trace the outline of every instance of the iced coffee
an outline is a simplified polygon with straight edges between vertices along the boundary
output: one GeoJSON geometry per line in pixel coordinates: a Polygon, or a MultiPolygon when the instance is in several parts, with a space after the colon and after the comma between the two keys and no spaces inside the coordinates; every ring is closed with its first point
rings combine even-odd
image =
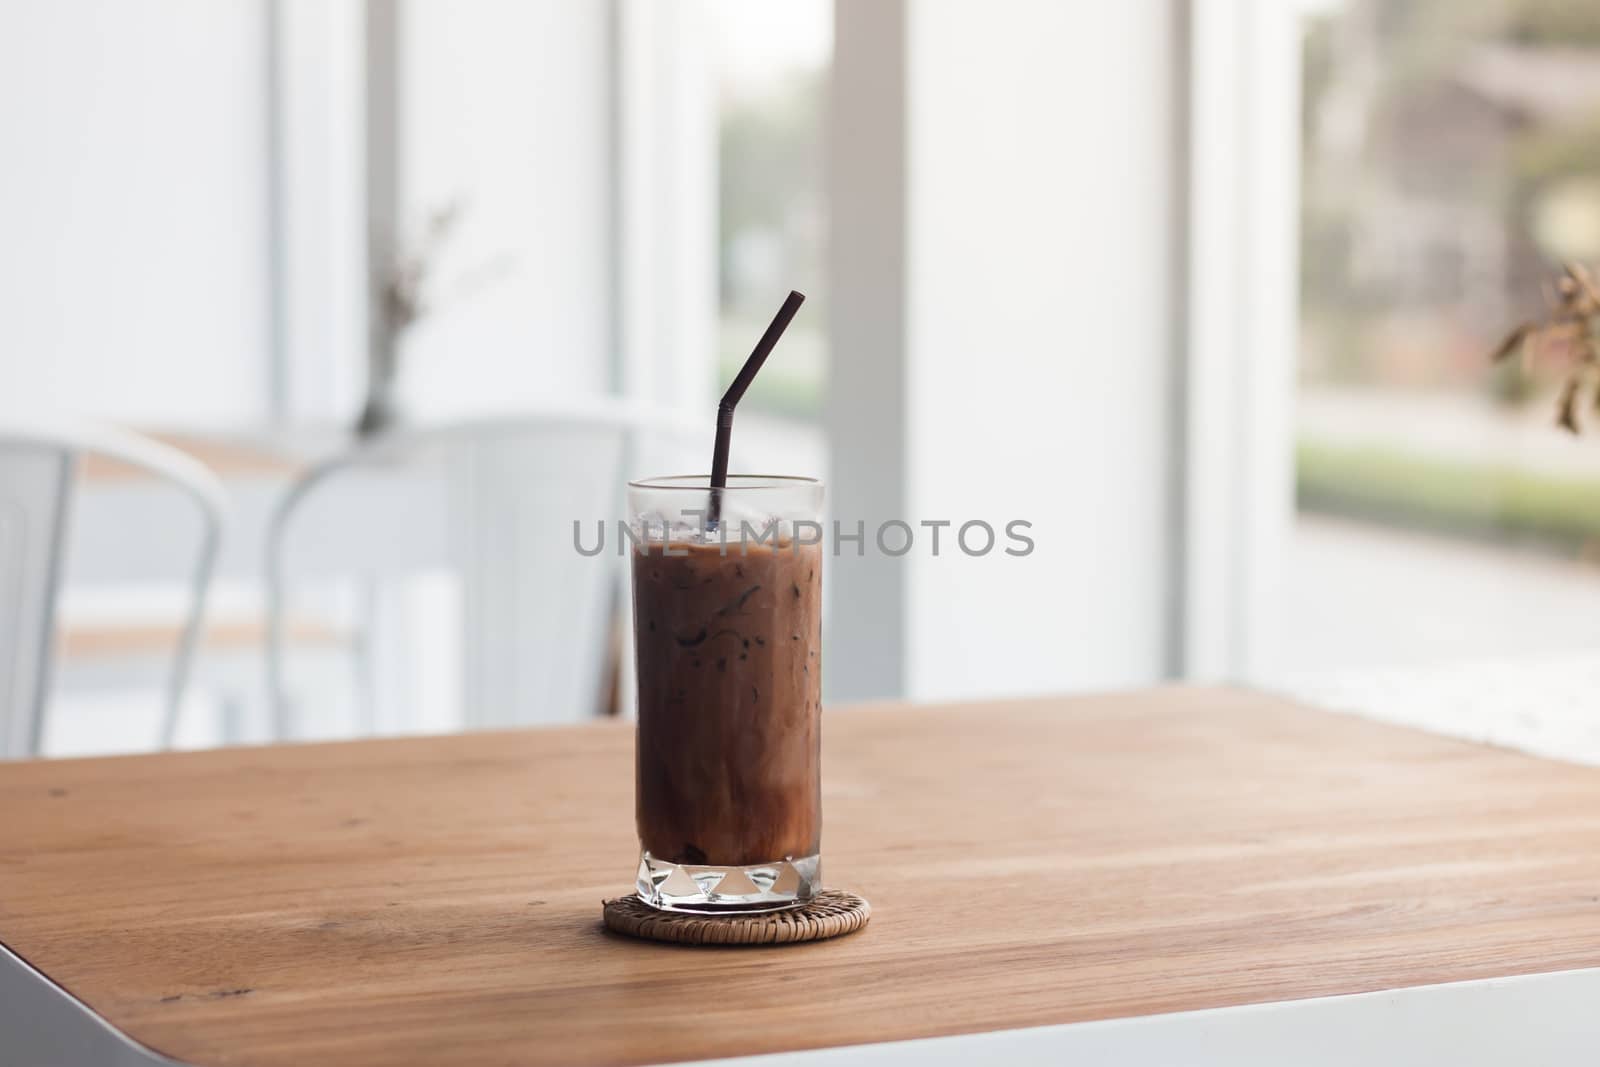
{"type": "Polygon", "coordinates": [[[821,545],[819,524],[820,484],[798,479],[729,480],[719,523],[709,529],[686,493],[689,522],[672,514],[679,495],[652,482],[633,486],[638,540],[632,567],[638,694],[636,812],[641,854],[639,895],[657,907],[696,911],[767,910],[805,902],[817,889],[820,846],[821,545]]]}

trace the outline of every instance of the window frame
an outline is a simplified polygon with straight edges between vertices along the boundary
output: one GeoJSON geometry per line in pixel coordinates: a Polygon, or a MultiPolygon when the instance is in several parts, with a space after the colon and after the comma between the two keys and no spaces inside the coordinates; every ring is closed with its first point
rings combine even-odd
{"type": "Polygon", "coordinates": [[[1299,305],[1299,152],[1283,150],[1299,144],[1303,16],[1318,5],[1306,0],[1241,0],[1225,4],[1190,2],[1187,342],[1183,386],[1183,559],[1180,595],[1180,674],[1191,679],[1267,680],[1274,670],[1286,615],[1282,594],[1294,517],[1294,415],[1299,305]]]}

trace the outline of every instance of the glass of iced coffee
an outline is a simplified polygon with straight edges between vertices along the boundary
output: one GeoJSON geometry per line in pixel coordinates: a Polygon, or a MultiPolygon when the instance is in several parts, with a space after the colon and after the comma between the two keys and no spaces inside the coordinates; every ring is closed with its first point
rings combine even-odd
{"type": "Polygon", "coordinates": [[[642,480],[629,484],[630,538],[637,672],[636,818],[641,850],[636,886],[642,900],[664,910],[707,912],[775,910],[806,903],[820,887],[820,789],[822,485],[812,478],[729,475],[726,487],[714,490],[705,475],[642,480]]]}

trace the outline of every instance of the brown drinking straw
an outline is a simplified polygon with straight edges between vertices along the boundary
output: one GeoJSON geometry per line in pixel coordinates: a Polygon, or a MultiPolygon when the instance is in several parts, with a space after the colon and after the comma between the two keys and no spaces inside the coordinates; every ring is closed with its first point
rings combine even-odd
{"type": "Polygon", "coordinates": [[[721,503],[721,492],[726,486],[732,425],[736,406],[805,299],[799,291],[791,291],[720,401],[718,411],[710,485],[711,489],[707,521],[708,529],[719,526],[721,503]]]}

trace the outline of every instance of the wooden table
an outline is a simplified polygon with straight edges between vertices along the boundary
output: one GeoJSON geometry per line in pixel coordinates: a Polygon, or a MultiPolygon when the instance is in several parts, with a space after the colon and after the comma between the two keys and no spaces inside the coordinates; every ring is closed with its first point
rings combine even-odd
{"type": "MultiPolygon", "coordinates": [[[[284,480],[303,471],[317,455],[329,452],[351,439],[329,427],[318,426],[302,429],[298,435],[303,440],[296,442],[292,431],[276,435],[258,431],[255,435],[191,432],[152,431],[146,435],[161,443],[186,453],[206,466],[213,474],[225,480],[252,479],[284,480]]],[[[148,472],[125,465],[110,457],[91,452],[81,463],[78,476],[89,484],[130,480],[141,481],[150,478],[148,472]]]]}
{"type": "MultiPolygon", "coordinates": [[[[90,586],[187,580],[193,565],[193,505],[142,470],[127,467],[110,458],[90,453],[79,467],[79,490],[69,531],[67,558],[71,579],[90,586]]],[[[319,461],[348,448],[352,440],[332,426],[308,425],[276,429],[261,427],[233,432],[142,432],[197,459],[221,479],[227,488],[226,528],[216,572],[220,578],[257,580],[263,567],[265,530],[271,513],[291,482],[319,461]]]]}
{"type": "Polygon", "coordinates": [[[0,941],[138,1042],[193,1064],[635,1064],[993,1031],[1600,966],[1600,772],[1299,707],[1267,696],[1226,689],[1169,689],[1129,695],[938,707],[885,706],[830,710],[825,728],[825,879],[870,897],[875,917],[865,932],[834,942],[766,949],[697,949],[627,941],[600,929],[600,898],[627,890],[634,865],[630,728],[618,723],[538,731],[0,766],[0,941]]]}

